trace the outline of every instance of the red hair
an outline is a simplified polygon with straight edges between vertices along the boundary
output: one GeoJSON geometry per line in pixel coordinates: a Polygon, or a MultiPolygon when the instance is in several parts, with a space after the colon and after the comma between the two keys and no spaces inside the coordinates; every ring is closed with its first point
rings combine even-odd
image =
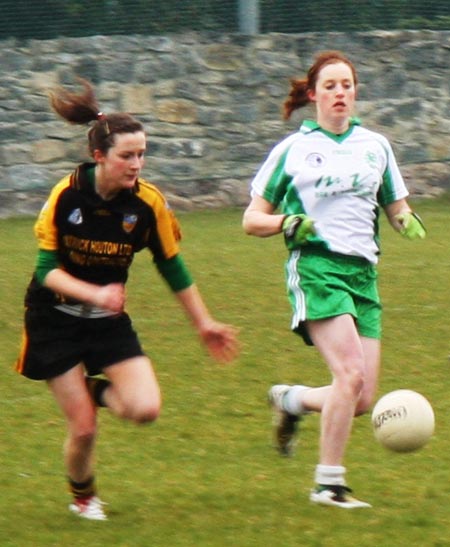
{"type": "Polygon", "coordinates": [[[352,62],[341,52],[332,50],[319,53],[315,58],[315,62],[309,69],[306,77],[302,79],[290,79],[291,87],[287,100],[283,103],[283,116],[285,120],[289,119],[293,111],[306,105],[310,102],[309,91],[315,90],[319,74],[323,67],[331,64],[342,63],[346,64],[351,70],[355,85],[358,83],[356,70],[352,62]]]}

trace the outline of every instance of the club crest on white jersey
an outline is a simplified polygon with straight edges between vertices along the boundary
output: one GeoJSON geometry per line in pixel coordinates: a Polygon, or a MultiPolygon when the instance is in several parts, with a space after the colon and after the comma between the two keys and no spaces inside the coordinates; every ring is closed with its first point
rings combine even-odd
{"type": "Polygon", "coordinates": [[[309,167],[316,168],[322,167],[325,163],[325,158],[323,154],[314,152],[308,155],[305,160],[309,167]]]}

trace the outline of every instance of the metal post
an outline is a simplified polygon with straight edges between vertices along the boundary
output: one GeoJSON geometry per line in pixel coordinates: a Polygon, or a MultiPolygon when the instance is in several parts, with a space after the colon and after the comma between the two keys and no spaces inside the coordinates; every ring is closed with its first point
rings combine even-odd
{"type": "Polygon", "coordinates": [[[239,20],[239,32],[243,34],[250,35],[257,35],[260,31],[259,24],[260,26],[259,17],[259,0],[239,0],[238,14],[239,20]]]}

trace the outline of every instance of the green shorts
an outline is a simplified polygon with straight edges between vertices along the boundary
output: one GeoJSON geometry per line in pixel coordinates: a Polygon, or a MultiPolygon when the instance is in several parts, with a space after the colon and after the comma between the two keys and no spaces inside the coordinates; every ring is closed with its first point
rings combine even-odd
{"type": "Polygon", "coordinates": [[[348,313],[354,317],[357,330],[361,336],[379,339],[381,335],[381,305],[377,285],[377,271],[375,266],[362,258],[344,255],[324,250],[312,249],[303,249],[292,252],[287,260],[285,268],[288,296],[293,312],[291,327],[293,331],[301,335],[308,345],[313,345],[305,327],[305,321],[325,319],[348,313]]]}

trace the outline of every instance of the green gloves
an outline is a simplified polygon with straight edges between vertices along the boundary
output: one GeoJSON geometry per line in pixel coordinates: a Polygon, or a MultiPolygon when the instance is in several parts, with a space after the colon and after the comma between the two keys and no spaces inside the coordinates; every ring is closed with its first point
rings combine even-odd
{"type": "Polygon", "coordinates": [[[426,231],[422,221],[418,215],[412,212],[406,212],[395,215],[395,218],[399,223],[401,227],[399,231],[401,235],[411,240],[416,239],[424,239],[426,235],[426,231]]]}
{"type": "Polygon", "coordinates": [[[313,219],[304,214],[295,214],[291,215],[287,215],[282,222],[282,230],[285,237],[286,245],[290,248],[307,243],[308,236],[315,234],[313,219]]]}
{"type": "MultiPolygon", "coordinates": [[[[313,219],[304,214],[293,214],[285,216],[282,225],[282,229],[288,249],[293,249],[308,242],[308,237],[315,234],[314,223],[313,219]]],[[[422,221],[416,213],[410,212],[406,212],[395,215],[395,219],[400,224],[400,234],[410,240],[419,239],[424,239],[426,235],[426,230],[422,221]]]]}

